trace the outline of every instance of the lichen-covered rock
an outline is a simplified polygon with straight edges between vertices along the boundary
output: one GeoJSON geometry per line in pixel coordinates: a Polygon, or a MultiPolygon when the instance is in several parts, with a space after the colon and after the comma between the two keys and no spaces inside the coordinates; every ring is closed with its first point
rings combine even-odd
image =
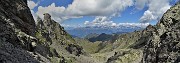
{"type": "Polygon", "coordinates": [[[150,29],[152,28],[147,28],[147,30],[151,30],[151,32],[149,36],[150,37],[147,42],[143,42],[146,43],[144,50],[144,57],[143,62],[147,63],[151,62],[149,63],[176,63],[180,62],[180,52],[179,54],[180,50],[180,38],[179,40],[180,36],[180,25],[179,27],[180,23],[180,3],[177,3],[176,5],[172,7],[166,12],[158,23],[153,29],[155,30],[150,29]]]}
{"type": "Polygon", "coordinates": [[[35,29],[35,23],[30,11],[30,10],[27,5],[26,0],[1,0],[0,3],[0,58],[0,63],[21,63],[25,62],[34,63],[38,63],[38,61],[35,57],[34,59],[34,55],[30,54],[29,52],[33,51],[33,50],[36,46],[36,38],[34,37],[35,29]]]}
{"type": "Polygon", "coordinates": [[[7,0],[1,0],[0,3],[0,23],[1,27],[0,32],[0,36],[6,38],[6,40],[12,43],[17,45],[18,44],[23,44],[18,42],[21,42],[17,40],[19,40],[17,37],[17,36],[19,32],[23,32],[28,35],[33,36],[34,36],[35,30],[35,23],[30,11],[26,3],[22,0],[15,0],[11,1],[7,0]]]}
{"type": "Polygon", "coordinates": [[[0,15],[1,15],[0,19],[1,19],[12,25],[12,24],[18,29],[19,29],[29,35],[34,35],[35,29],[35,22],[32,16],[29,8],[28,7],[26,2],[23,1],[25,0],[12,0],[14,1],[6,0],[1,0],[0,3],[0,15]]]}
{"type": "Polygon", "coordinates": [[[33,57],[35,56],[31,54],[25,50],[14,46],[13,44],[6,42],[2,42],[1,40],[0,47],[0,63],[22,63],[26,62],[31,63],[39,63],[39,61],[38,60],[33,57]]]}
{"type": "Polygon", "coordinates": [[[68,52],[77,56],[81,56],[79,55],[83,53],[82,50],[83,48],[77,45],[71,44],[69,44],[66,48],[66,49],[68,52]]]}

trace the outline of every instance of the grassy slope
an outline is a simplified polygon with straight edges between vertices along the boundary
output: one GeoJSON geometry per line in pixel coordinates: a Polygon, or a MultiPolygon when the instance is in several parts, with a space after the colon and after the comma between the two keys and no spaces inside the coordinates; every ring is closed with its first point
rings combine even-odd
{"type": "Polygon", "coordinates": [[[76,37],[76,42],[78,42],[78,44],[82,46],[86,52],[90,53],[90,57],[93,58],[94,61],[98,63],[112,62],[115,63],[129,63],[140,62],[142,57],[142,50],[132,49],[133,44],[138,43],[135,41],[138,41],[140,36],[141,36],[140,33],[142,32],[132,32],[134,33],[130,33],[119,35],[116,40],[112,40],[115,42],[94,42],[94,43],[87,41],[89,40],[81,39],[77,39],[76,37]],[[124,53],[122,54],[114,54],[116,53],[124,53]],[[109,62],[108,60],[109,58],[109,62]]]}

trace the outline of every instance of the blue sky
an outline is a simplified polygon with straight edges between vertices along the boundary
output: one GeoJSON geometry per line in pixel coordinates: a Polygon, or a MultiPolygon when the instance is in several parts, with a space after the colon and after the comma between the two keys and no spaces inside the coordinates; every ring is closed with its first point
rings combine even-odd
{"type": "Polygon", "coordinates": [[[42,15],[40,15],[44,12],[47,12],[51,14],[54,19],[55,20],[61,24],[63,25],[74,26],[86,26],[87,24],[90,25],[100,25],[104,26],[105,24],[115,26],[113,25],[118,25],[118,23],[140,23],[140,22],[153,24],[153,25],[157,23],[158,18],[160,18],[165,11],[171,6],[174,5],[176,0],[111,0],[114,1],[114,2],[106,4],[101,4],[104,3],[108,3],[103,1],[107,1],[106,0],[87,0],[87,2],[82,0],[32,0],[28,2],[29,7],[31,8],[31,12],[35,14],[32,15],[35,17],[39,16],[42,17],[42,15]],[[126,4],[123,5],[120,3],[114,3],[115,2],[121,2],[121,1],[125,3],[127,2],[127,6],[126,4]],[[82,3],[93,4],[95,5],[85,5],[82,3]],[[93,9],[97,9],[98,10],[93,10],[86,8],[88,7],[93,9]],[[117,10],[117,12],[111,11],[111,9],[117,10]],[[101,12],[101,9],[103,12],[99,14],[95,13],[97,12],[101,12]],[[54,6],[53,7],[53,2],[56,5],[54,6]],[[80,11],[83,9],[88,9],[86,10],[80,11]],[[102,10],[107,9],[107,8],[109,9],[104,11],[102,10]],[[103,6],[108,6],[104,8],[103,7],[103,6]],[[99,3],[97,5],[96,1],[99,3]],[[141,5],[144,3],[146,5],[141,5]],[[160,4],[155,4],[157,3],[162,3],[160,4]],[[56,10],[54,12],[54,9],[58,9],[56,10]],[[99,19],[103,19],[99,21],[98,21],[99,19]],[[115,17],[114,14],[117,14],[115,17]],[[87,21],[86,25],[85,22],[85,21],[87,21]],[[161,9],[159,11],[157,9],[161,9]],[[109,7],[114,6],[111,8],[109,7]],[[116,6],[115,4],[116,4],[118,5],[116,6]],[[122,9],[121,6],[121,4],[122,5],[122,9]],[[157,13],[156,13],[157,11],[159,12],[157,13]],[[80,5],[82,6],[77,6],[80,5]],[[90,12],[92,13],[87,13],[90,12]],[[68,6],[69,5],[71,6],[68,6]],[[110,22],[111,21],[113,22],[110,22]]]}
{"type": "Polygon", "coordinates": [[[62,6],[66,7],[74,1],[72,0],[31,0],[35,2],[35,3],[39,3],[37,7],[36,7],[32,10],[37,11],[38,10],[38,6],[41,6],[45,7],[51,5],[53,3],[55,3],[57,7],[58,6],[62,6]]]}

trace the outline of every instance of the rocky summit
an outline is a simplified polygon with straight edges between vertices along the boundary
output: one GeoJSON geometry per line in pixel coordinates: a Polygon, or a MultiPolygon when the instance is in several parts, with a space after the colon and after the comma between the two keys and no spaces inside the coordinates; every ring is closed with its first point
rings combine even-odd
{"type": "Polygon", "coordinates": [[[104,34],[89,36],[94,38],[91,43],[88,39],[76,38],[72,38],[64,29],[60,24],[53,20],[50,14],[44,12],[44,17],[42,20],[39,16],[35,24],[35,22],[29,8],[28,8],[26,0],[0,0],[0,63],[176,63],[180,62],[180,7],[180,3],[178,3],[169,9],[163,16],[157,24],[153,26],[151,25],[147,26],[147,28],[141,31],[135,31],[131,33],[120,34],[108,35],[104,34]]]}

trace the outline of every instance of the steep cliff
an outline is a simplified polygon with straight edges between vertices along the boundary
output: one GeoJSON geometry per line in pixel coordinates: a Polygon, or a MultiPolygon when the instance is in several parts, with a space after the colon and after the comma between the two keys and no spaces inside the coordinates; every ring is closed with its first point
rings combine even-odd
{"type": "Polygon", "coordinates": [[[1,0],[0,3],[0,62],[3,63],[9,63],[13,62],[17,63],[28,62],[32,63],[33,62],[38,62],[34,57],[33,59],[33,55],[29,52],[27,51],[32,51],[33,47],[33,43],[37,42],[34,36],[35,30],[35,23],[32,16],[30,12],[30,10],[27,5],[24,1],[25,0],[1,0]]]}

